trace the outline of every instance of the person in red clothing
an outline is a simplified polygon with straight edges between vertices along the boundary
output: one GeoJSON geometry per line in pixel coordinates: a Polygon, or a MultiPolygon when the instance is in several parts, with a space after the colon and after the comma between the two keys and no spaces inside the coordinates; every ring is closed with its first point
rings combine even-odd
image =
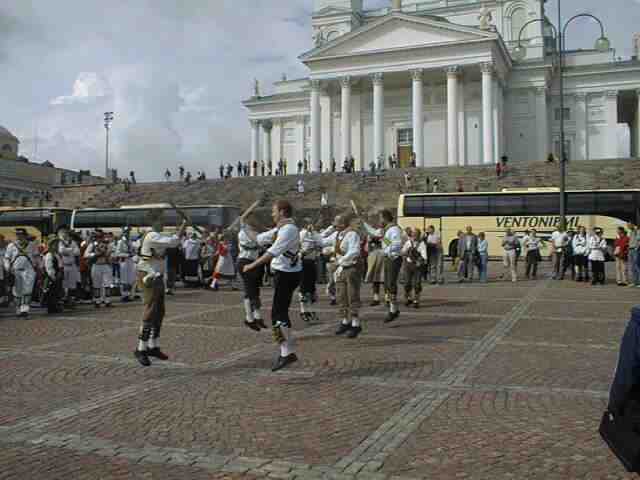
{"type": "Polygon", "coordinates": [[[617,236],[614,245],[614,253],[616,265],[616,280],[618,286],[627,286],[627,281],[626,275],[627,269],[627,265],[629,253],[629,238],[626,231],[623,227],[618,227],[617,232],[617,236]]]}
{"type": "Polygon", "coordinates": [[[496,165],[496,174],[497,178],[501,178],[502,166],[501,162],[497,162],[496,165]]]}

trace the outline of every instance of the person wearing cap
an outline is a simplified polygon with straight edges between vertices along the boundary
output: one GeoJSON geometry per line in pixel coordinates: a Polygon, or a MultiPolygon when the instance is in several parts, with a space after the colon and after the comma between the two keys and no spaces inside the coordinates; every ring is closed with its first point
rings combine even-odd
{"type": "Polygon", "coordinates": [[[321,242],[317,233],[315,227],[310,219],[305,219],[305,227],[300,232],[302,267],[302,279],[299,294],[300,309],[302,319],[307,322],[317,320],[317,315],[312,307],[317,301],[316,287],[317,277],[317,257],[321,247],[321,242]]]}
{"type": "Polygon", "coordinates": [[[60,256],[64,272],[64,276],[62,284],[64,291],[65,303],[72,306],[75,301],[77,285],[80,281],[80,272],[78,259],[80,255],[80,246],[71,238],[69,229],[66,225],[60,227],[57,232],[59,240],[58,245],[58,252],[60,256]]]}
{"type": "Polygon", "coordinates": [[[101,304],[107,307],[112,307],[110,300],[107,294],[107,288],[112,284],[113,280],[111,258],[113,252],[102,230],[95,230],[95,240],[89,244],[84,254],[91,265],[91,278],[93,289],[94,304],[95,308],[100,308],[101,304]]]}
{"type": "Polygon", "coordinates": [[[132,291],[136,281],[136,266],[133,259],[135,252],[130,237],[130,227],[125,227],[120,238],[117,242],[115,248],[115,256],[119,266],[120,276],[121,298],[122,302],[130,302],[132,299],[132,291]]]}
{"type": "Polygon", "coordinates": [[[29,315],[31,299],[36,278],[36,270],[35,266],[39,256],[38,250],[35,242],[30,241],[26,229],[20,228],[15,230],[16,236],[16,241],[10,243],[6,250],[4,258],[6,271],[12,275],[14,280],[12,292],[16,302],[16,312],[18,316],[25,317],[29,315]]]}
{"type": "Polygon", "coordinates": [[[605,284],[605,253],[607,250],[607,245],[606,240],[602,237],[603,233],[603,230],[599,228],[595,228],[594,233],[588,240],[589,259],[592,267],[592,285],[595,285],[599,283],[603,285],[605,284]]]}
{"type": "Polygon", "coordinates": [[[359,315],[359,310],[361,305],[360,294],[360,289],[362,277],[359,267],[360,255],[360,237],[356,230],[352,227],[353,217],[348,214],[337,216],[334,221],[334,232],[322,241],[323,247],[331,247],[335,250],[336,266],[334,274],[336,284],[338,301],[340,308],[341,321],[335,333],[341,335],[346,333],[348,338],[356,338],[362,331],[359,315]]]}
{"type": "Polygon", "coordinates": [[[47,244],[47,251],[44,257],[44,265],[43,298],[42,303],[47,309],[48,314],[60,313],[64,310],[63,303],[65,293],[64,284],[64,271],[65,269],[63,255],[59,253],[62,241],[59,237],[54,237],[49,240],[47,244]]]}
{"type": "Polygon", "coordinates": [[[164,233],[163,209],[152,209],[149,214],[149,222],[153,227],[142,239],[140,251],[140,260],[137,266],[137,273],[138,283],[143,291],[144,308],[141,326],[138,337],[138,343],[134,355],[141,365],[146,367],[151,365],[150,356],[162,360],[168,360],[168,356],[161,351],[159,340],[163,319],[165,315],[165,282],[164,277],[166,269],[166,249],[171,248],[177,248],[185,234],[186,228],[186,222],[184,222],[175,234],[164,233]]]}

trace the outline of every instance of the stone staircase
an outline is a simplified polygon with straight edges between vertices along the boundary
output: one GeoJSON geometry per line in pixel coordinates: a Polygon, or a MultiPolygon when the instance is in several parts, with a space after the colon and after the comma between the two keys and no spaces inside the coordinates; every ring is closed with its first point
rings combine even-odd
{"type": "MultiPolygon", "coordinates": [[[[435,179],[439,180],[438,192],[456,192],[460,184],[465,192],[499,191],[505,188],[557,187],[559,183],[559,164],[533,163],[510,163],[506,176],[496,179],[495,166],[440,167],[423,169],[389,170],[377,176],[361,172],[354,174],[308,174],[303,176],[305,183],[305,194],[298,194],[296,183],[300,176],[292,175],[281,177],[249,177],[193,182],[189,185],[179,182],[135,184],[127,192],[123,184],[59,187],[55,189],[52,205],[69,208],[102,208],[159,203],[170,201],[180,205],[226,204],[246,207],[263,194],[268,201],[284,197],[292,201],[296,209],[305,209],[311,213],[319,209],[322,192],[327,192],[330,204],[338,210],[349,207],[350,200],[367,209],[374,207],[396,207],[399,193],[426,192],[426,180],[429,176],[431,189],[435,179]],[[405,187],[404,175],[408,171],[412,178],[409,188],[405,187]]],[[[572,162],[567,165],[567,189],[603,189],[640,188],[640,162],[636,159],[605,160],[572,162]]]]}

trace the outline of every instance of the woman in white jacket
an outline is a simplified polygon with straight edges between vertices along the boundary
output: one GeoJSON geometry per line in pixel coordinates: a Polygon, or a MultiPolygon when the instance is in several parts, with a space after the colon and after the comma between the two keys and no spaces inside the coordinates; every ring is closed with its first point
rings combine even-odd
{"type": "Polygon", "coordinates": [[[578,230],[578,233],[574,236],[572,241],[573,247],[575,267],[577,271],[577,275],[576,280],[579,282],[586,281],[587,277],[586,272],[588,252],[588,239],[585,227],[580,226],[578,230]]]}
{"type": "Polygon", "coordinates": [[[602,237],[603,233],[603,230],[595,227],[593,235],[589,237],[588,244],[588,250],[589,252],[588,257],[591,263],[592,269],[592,285],[595,285],[599,283],[603,285],[605,284],[605,254],[607,247],[606,240],[602,237]]]}

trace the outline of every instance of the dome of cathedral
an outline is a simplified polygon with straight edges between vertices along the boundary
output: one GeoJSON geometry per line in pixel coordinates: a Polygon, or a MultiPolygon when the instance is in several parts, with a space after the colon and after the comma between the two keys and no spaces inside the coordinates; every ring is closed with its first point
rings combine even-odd
{"type": "Polygon", "coordinates": [[[8,137],[13,139],[18,140],[16,136],[12,134],[9,130],[4,127],[0,125],[0,137],[8,137]]]}

